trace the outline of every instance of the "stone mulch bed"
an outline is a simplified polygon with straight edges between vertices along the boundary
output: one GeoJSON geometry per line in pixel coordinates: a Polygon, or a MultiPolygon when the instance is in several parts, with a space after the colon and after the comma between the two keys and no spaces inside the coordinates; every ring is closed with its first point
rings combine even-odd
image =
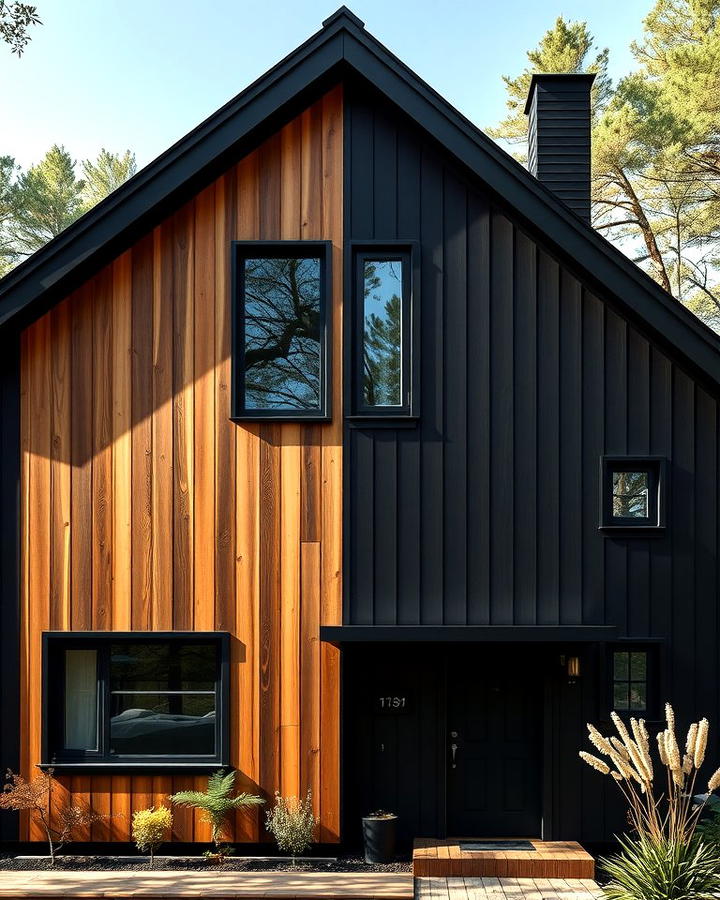
{"type": "MultiPolygon", "coordinates": [[[[361,856],[346,855],[333,859],[320,859],[304,858],[298,861],[294,867],[289,860],[261,857],[229,857],[221,864],[206,860],[202,857],[175,857],[159,856],[155,858],[154,871],[206,871],[211,870],[226,872],[288,872],[373,873],[411,873],[412,865],[409,859],[399,858],[391,864],[367,864],[361,856]]],[[[20,857],[3,852],[0,856],[0,870],[11,871],[35,871],[39,870],[70,871],[150,871],[150,864],[147,857],[58,855],[53,870],[47,857],[20,857]]]]}

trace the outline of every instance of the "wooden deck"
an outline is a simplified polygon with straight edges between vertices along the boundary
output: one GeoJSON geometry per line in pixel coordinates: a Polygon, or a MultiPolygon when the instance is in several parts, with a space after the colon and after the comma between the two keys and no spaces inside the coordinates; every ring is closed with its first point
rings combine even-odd
{"type": "Polygon", "coordinates": [[[593,880],[587,879],[563,880],[565,879],[472,877],[451,877],[447,878],[421,877],[415,880],[415,900],[597,900],[603,896],[603,892],[593,880]]]}
{"type": "Polygon", "coordinates": [[[0,871],[0,898],[82,898],[89,900],[100,898],[149,898],[156,900],[168,898],[213,898],[217,900],[258,900],[263,897],[281,900],[322,898],[344,900],[413,900],[413,877],[409,874],[287,873],[203,872],[170,871],[144,872],[110,871],[75,872],[55,871],[0,871]]]}
{"type": "Polygon", "coordinates": [[[458,839],[427,839],[416,839],[413,852],[413,874],[417,877],[427,876],[438,877],[458,876],[475,877],[491,877],[585,879],[594,879],[594,859],[576,842],[554,842],[532,841],[533,851],[492,850],[474,851],[461,850],[458,839]]]}

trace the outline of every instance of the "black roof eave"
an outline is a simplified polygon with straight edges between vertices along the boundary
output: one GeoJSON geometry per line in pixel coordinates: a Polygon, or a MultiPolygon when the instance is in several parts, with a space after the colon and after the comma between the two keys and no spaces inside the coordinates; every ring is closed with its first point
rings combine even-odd
{"type": "Polygon", "coordinates": [[[611,294],[621,306],[640,319],[654,336],[675,348],[696,369],[720,388],[720,338],[597,232],[568,209],[552,193],[367,32],[353,14],[342,8],[311,38],[61,234],[0,281],[0,327],[26,312],[41,312],[131,243],[141,227],[150,229],[160,214],[224,163],[229,164],[233,153],[264,136],[263,129],[309,96],[350,72],[360,75],[405,112],[481,180],[563,256],[573,261],[603,295],[611,294]]]}
{"type": "Polygon", "coordinates": [[[343,57],[344,29],[340,20],[315,35],[70,226],[0,280],[0,328],[38,303],[46,308],[131,244],[144,230],[149,230],[163,213],[193,193],[193,188],[208,182],[246,146],[248,150],[265,136],[268,123],[282,117],[283,111],[295,108],[300,99],[330,83],[343,57]]]}

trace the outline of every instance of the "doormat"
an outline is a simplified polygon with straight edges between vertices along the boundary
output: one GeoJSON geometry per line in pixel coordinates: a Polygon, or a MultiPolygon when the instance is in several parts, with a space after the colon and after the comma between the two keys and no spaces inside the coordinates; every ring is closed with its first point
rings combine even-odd
{"type": "Polygon", "coordinates": [[[484,841],[460,841],[459,846],[461,851],[534,851],[535,848],[531,842],[526,840],[488,840],[484,841]]]}

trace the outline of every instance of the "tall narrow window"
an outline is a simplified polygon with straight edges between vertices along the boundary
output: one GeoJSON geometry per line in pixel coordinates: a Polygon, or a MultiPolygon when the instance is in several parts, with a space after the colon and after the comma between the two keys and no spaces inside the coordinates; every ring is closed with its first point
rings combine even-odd
{"type": "Polygon", "coordinates": [[[373,407],[401,407],[403,403],[402,339],[403,323],[403,259],[366,259],[363,263],[363,362],[362,389],[364,406],[373,407]]]}
{"type": "Polygon", "coordinates": [[[618,711],[628,711],[645,712],[648,707],[648,652],[639,650],[615,650],[613,654],[613,708],[618,711]]]}
{"type": "Polygon", "coordinates": [[[410,250],[402,248],[356,249],[354,256],[355,288],[354,370],[353,374],[354,412],[362,416],[408,416],[412,413],[413,395],[412,260],[410,250]]]}
{"type": "Polygon", "coordinates": [[[233,417],[244,419],[325,419],[328,412],[328,340],[329,255],[327,242],[284,242],[269,244],[262,242],[236,242],[234,246],[235,318],[233,364],[233,417]]]}

